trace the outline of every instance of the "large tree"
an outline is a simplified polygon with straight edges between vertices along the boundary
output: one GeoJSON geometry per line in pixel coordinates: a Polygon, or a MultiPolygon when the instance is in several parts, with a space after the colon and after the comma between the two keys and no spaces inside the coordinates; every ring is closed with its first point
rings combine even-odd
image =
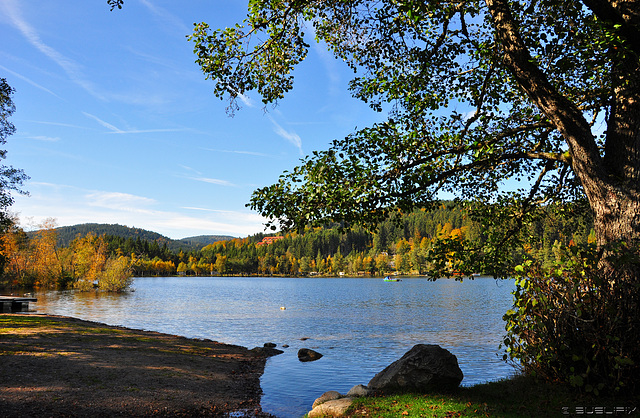
{"type": "MultiPolygon", "coordinates": [[[[255,89],[266,103],[278,101],[293,87],[292,69],[306,58],[309,46],[304,31],[312,32],[357,74],[349,85],[354,96],[370,104],[373,109],[390,111],[387,120],[335,141],[328,150],[314,153],[290,172],[285,172],[276,184],[255,191],[250,205],[284,228],[329,221],[373,223],[395,212],[430,203],[441,189],[488,202],[498,202],[502,183],[508,179],[528,180],[529,187],[512,195],[516,229],[529,209],[546,202],[584,197],[593,214],[598,245],[604,246],[619,240],[636,243],[640,237],[640,4],[636,1],[577,0],[475,1],[369,0],[250,0],[248,16],[240,25],[212,31],[206,23],[196,24],[192,37],[198,62],[207,78],[214,80],[216,95],[229,98],[233,109],[239,96],[255,89]]],[[[631,264],[629,274],[637,279],[639,270],[631,264]]]]}

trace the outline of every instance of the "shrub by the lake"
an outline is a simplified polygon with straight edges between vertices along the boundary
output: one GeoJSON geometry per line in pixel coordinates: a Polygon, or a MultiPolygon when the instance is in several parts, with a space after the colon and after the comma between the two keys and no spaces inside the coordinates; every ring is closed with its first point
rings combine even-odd
{"type": "Polygon", "coordinates": [[[629,256],[619,251],[609,251],[606,258],[591,245],[581,247],[575,246],[559,249],[553,266],[546,269],[533,260],[526,260],[517,270],[514,308],[505,315],[507,334],[505,340],[508,356],[519,361],[526,373],[554,381],[566,382],[582,390],[596,394],[609,391],[630,392],[639,387],[640,348],[638,344],[640,309],[639,284],[620,275],[605,276],[598,266],[605,262],[629,262],[621,259],[629,256]]]}
{"type": "Polygon", "coordinates": [[[132,284],[133,280],[131,276],[131,268],[128,259],[124,257],[118,257],[117,259],[109,258],[106,262],[104,269],[98,275],[97,285],[98,289],[106,291],[122,291],[128,288],[132,284]]]}

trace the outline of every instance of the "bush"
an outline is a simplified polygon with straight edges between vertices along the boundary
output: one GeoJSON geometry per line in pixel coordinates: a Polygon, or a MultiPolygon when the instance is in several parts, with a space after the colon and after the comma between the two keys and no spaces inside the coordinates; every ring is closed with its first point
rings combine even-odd
{"type": "Polygon", "coordinates": [[[111,258],[107,260],[104,270],[98,274],[98,278],[97,285],[100,290],[116,292],[126,290],[132,283],[130,263],[126,257],[120,257],[116,259],[111,258]]]}
{"type": "Polygon", "coordinates": [[[514,307],[505,314],[507,335],[504,341],[507,351],[504,357],[517,360],[527,374],[554,381],[561,381],[595,394],[612,391],[632,391],[637,388],[639,379],[640,351],[638,340],[640,333],[640,289],[636,277],[603,273],[602,262],[628,264],[629,260],[621,260],[622,251],[607,252],[615,256],[603,257],[592,244],[580,247],[576,246],[558,248],[556,260],[549,269],[544,269],[538,262],[527,260],[516,268],[517,274],[514,307]]]}

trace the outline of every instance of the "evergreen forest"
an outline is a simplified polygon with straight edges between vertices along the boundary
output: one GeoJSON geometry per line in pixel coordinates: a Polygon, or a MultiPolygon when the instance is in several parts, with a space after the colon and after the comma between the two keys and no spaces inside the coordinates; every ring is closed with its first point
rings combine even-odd
{"type": "MultiPolygon", "coordinates": [[[[18,227],[10,228],[2,238],[5,263],[2,279],[3,286],[75,288],[110,288],[104,282],[106,276],[121,275],[122,288],[113,285],[111,290],[121,290],[129,285],[128,276],[206,275],[313,276],[380,276],[392,274],[436,276],[431,253],[437,243],[463,241],[472,245],[485,239],[479,224],[468,215],[462,204],[451,201],[444,201],[432,210],[419,210],[379,224],[373,233],[359,227],[345,231],[336,224],[283,234],[257,234],[247,237],[214,242],[196,249],[171,249],[162,235],[144,231],[128,237],[104,233],[99,234],[87,227],[77,231],[75,238],[62,240],[57,236],[60,229],[50,223],[37,232],[26,234],[18,227]],[[121,270],[114,274],[115,265],[121,270]]],[[[560,247],[592,242],[594,238],[591,218],[580,211],[573,212],[569,205],[548,208],[541,220],[529,226],[532,244],[521,250],[549,265],[553,265],[560,247]]],[[[484,272],[460,272],[452,264],[439,271],[437,276],[462,277],[484,272]]],[[[511,259],[514,265],[521,261],[524,254],[514,252],[511,259]]]]}

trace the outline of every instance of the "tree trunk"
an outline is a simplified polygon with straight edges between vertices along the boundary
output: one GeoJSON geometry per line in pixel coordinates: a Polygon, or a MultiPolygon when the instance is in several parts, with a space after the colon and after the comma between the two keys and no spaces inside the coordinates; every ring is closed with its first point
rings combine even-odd
{"type": "MultiPolygon", "coordinates": [[[[603,166],[607,177],[598,179],[603,191],[592,194],[585,188],[594,213],[594,227],[599,247],[609,251],[606,246],[613,243],[624,243],[623,248],[633,253],[637,257],[640,252],[640,72],[640,58],[634,53],[628,50],[623,54],[612,48],[613,64],[611,75],[612,96],[610,113],[607,122],[606,140],[604,149],[603,166]]],[[[633,277],[636,282],[640,280],[640,261],[636,258],[617,268],[625,271],[624,275],[633,277]]],[[[615,273],[615,266],[605,262],[605,267],[608,273],[615,273]]],[[[640,19],[636,16],[634,20],[636,24],[640,19]]]]}
{"type": "Polygon", "coordinates": [[[598,247],[602,250],[604,256],[602,264],[603,273],[615,280],[616,277],[628,280],[640,281],[640,256],[638,248],[640,241],[640,200],[637,195],[623,194],[612,190],[601,198],[595,199],[591,197],[590,202],[594,217],[594,228],[596,235],[598,247]],[[613,251],[616,247],[619,252],[613,251]],[[613,255],[613,259],[607,258],[613,255]]]}
{"type": "MultiPolygon", "coordinates": [[[[611,102],[608,116],[604,155],[600,150],[594,134],[580,109],[565,97],[548,81],[546,76],[536,65],[520,36],[518,25],[511,12],[509,3],[504,0],[485,0],[494,21],[496,39],[502,45],[504,53],[503,61],[525,92],[563,136],[569,147],[573,172],[581,183],[594,214],[594,225],[598,246],[602,249],[605,260],[602,265],[603,273],[613,278],[620,274],[629,279],[640,282],[640,263],[638,259],[640,242],[640,66],[639,51],[634,50],[638,39],[626,39],[623,47],[614,43],[611,49],[611,102]],[[618,255],[626,255],[617,263],[605,259],[614,254],[612,246],[623,244],[618,255]]],[[[640,24],[640,14],[635,1],[615,2],[594,0],[586,2],[597,13],[612,13],[620,19],[619,26],[636,32],[640,24]]],[[[623,39],[627,31],[622,30],[623,39]]]]}

